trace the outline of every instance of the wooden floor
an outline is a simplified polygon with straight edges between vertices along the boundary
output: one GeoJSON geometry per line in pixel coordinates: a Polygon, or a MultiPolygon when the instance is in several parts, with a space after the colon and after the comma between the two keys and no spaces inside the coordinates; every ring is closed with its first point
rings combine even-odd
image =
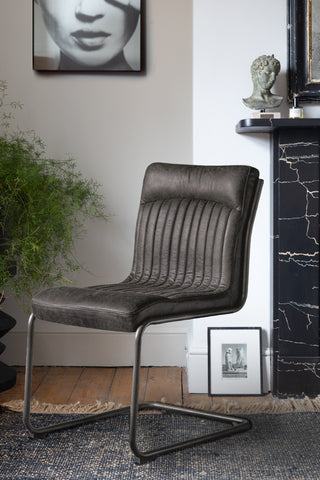
{"type": "MultiPolygon", "coordinates": [[[[56,404],[72,404],[78,402],[82,405],[94,404],[96,401],[120,403],[125,406],[130,404],[131,394],[131,384],[132,368],[104,368],[82,367],[35,367],[33,374],[33,398],[40,402],[56,404]]],[[[164,401],[174,404],[179,403],[183,405],[199,402],[204,406],[212,406],[212,398],[205,394],[188,394],[186,374],[184,368],[174,367],[146,367],[141,369],[140,394],[140,401],[164,401]]],[[[22,400],[24,396],[24,367],[17,367],[17,381],[14,387],[0,394],[0,405],[12,400],[22,400]]]]}

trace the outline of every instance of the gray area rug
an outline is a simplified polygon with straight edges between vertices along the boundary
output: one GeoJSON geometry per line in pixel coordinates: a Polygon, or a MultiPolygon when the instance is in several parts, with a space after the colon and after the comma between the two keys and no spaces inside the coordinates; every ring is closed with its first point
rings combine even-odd
{"type": "MultiPolygon", "coordinates": [[[[0,480],[44,480],[48,479],[67,480],[96,480],[101,479],[120,480],[172,480],[181,479],[208,480],[317,480],[320,475],[320,458],[319,451],[320,429],[320,413],[257,414],[249,416],[253,423],[253,429],[245,433],[160,457],[150,463],[139,466],[135,463],[128,444],[128,416],[121,416],[52,434],[44,439],[30,440],[24,430],[21,413],[3,412],[0,416],[0,480]]],[[[150,448],[154,442],[159,443],[183,438],[187,435],[205,433],[213,425],[209,422],[179,415],[157,414],[142,414],[140,422],[143,432],[140,442],[150,448]]],[[[62,415],[34,414],[34,422],[54,421],[62,415]]]]}

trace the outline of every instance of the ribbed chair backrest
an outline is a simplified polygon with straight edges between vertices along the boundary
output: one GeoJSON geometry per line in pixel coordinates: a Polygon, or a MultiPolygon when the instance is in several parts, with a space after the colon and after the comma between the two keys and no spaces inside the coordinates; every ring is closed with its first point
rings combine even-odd
{"type": "Polygon", "coordinates": [[[137,224],[133,267],[129,278],[130,282],[149,285],[163,289],[176,295],[178,289],[186,292],[191,289],[198,292],[223,291],[230,289],[236,281],[238,291],[240,283],[241,296],[246,295],[246,273],[250,236],[257,200],[257,192],[259,184],[259,172],[255,168],[244,166],[195,166],[164,164],[152,164],[147,171],[143,186],[137,224]]]}

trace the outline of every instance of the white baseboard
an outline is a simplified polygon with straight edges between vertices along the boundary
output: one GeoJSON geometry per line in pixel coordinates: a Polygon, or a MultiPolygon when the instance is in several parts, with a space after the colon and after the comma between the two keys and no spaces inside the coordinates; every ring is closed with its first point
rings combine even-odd
{"type": "MultiPolygon", "coordinates": [[[[61,366],[129,366],[133,364],[134,341],[134,334],[111,332],[106,333],[98,331],[94,333],[66,333],[36,332],[35,340],[34,365],[61,366]]],[[[142,366],[186,366],[186,350],[187,338],[186,334],[181,332],[165,333],[151,333],[145,332],[142,350],[142,366]]],[[[10,365],[24,365],[26,350],[26,332],[9,332],[2,341],[7,346],[0,360],[10,365]]]]}
{"type": "Polygon", "coordinates": [[[189,352],[187,359],[187,363],[188,385],[189,393],[208,393],[208,358],[206,353],[200,352],[189,352]]]}

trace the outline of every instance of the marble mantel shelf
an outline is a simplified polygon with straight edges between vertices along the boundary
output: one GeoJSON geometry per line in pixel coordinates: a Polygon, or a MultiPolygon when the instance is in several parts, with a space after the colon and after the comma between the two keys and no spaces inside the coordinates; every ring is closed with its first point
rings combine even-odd
{"type": "Polygon", "coordinates": [[[271,158],[273,174],[273,196],[272,200],[273,222],[273,327],[272,331],[273,369],[273,394],[280,396],[294,395],[301,396],[305,394],[313,396],[320,394],[320,307],[319,286],[320,270],[319,266],[320,248],[319,222],[320,208],[319,200],[320,160],[320,118],[295,119],[283,118],[281,119],[241,119],[236,126],[236,133],[243,134],[269,133],[271,140],[271,158]]]}
{"type": "Polygon", "coordinates": [[[320,128],[320,118],[307,118],[299,119],[281,118],[279,119],[244,119],[240,120],[236,126],[236,132],[240,134],[243,133],[269,133],[279,129],[280,128],[320,128]]]}

